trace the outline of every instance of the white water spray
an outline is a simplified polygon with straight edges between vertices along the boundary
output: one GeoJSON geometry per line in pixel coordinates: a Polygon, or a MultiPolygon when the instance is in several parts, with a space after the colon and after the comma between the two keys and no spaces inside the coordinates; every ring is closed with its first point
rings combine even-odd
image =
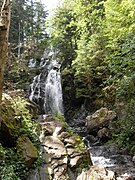
{"type": "MultiPolygon", "coordinates": [[[[38,75],[34,78],[33,82],[30,86],[30,95],[29,97],[30,101],[33,101],[38,104],[41,108],[43,112],[43,113],[47,114],[58,113],[62,114],[64,113],[63,108],[63,104],[62,91],[61,82],[60,65],[54,60],[51,61],[49,65],[48,62],[49,62],[47,59],[47,63],[45,62],[44,61],[43,70],[40,75],[38,75]]],[[[41,60],[42,62],[42,59],[41,60]]]]}

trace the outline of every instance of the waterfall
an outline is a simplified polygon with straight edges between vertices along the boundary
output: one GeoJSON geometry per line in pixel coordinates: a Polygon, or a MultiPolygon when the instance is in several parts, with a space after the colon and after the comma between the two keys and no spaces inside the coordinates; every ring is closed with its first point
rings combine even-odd
{"type": "Polygon", "coordinates": [[[45,114],[59,113],[63,114],[64,113],[63,108],[63,103],[62,92],[61,81],[60,64],[58,64],[56,60],[50,60],[52,61],[47,60],[43,64],[43,58],[41,58],[41,61],[40,66],[42,67],[42,71],[39,75],[35,76],[33,82],[30,86],[30,91],[29,100],[35,102],[39,106],[42,113],[45,114]]]}
{"type": "Polygon", "coordinates": [[[51,69],[48,74],[45,86],[45,101],[44,106],[45,112],[53,113],[58,112],[63,114],[62,97],[61,79],[60,70],[55,67],[55,69],[51,69]]]}

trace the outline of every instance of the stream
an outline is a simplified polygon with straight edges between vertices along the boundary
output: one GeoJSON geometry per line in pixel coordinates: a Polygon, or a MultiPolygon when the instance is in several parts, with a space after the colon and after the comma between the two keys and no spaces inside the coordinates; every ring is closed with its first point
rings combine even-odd
{"type": "Polygon", "coordinates": [[[132,157],[128,155],[124,154],[122,154],[120,150],[116,144],[101,145],[91,146],[89,142],[84,136],[83,140],[85,141],[85,145],[87,141],[87,148],[89,149],[91,158],[92,160],[93,165],[102,165],[108,169],[108,170],[112,170],[116,175],[116,180],[135,180],[135,171],[134,162],[132,161],[132,157]],[[130,177],[132,179],[126,179],[130,177]]]}
{"type": "MultiPolygon", "coordinates": [[[[45,60],[45,58],[41,58],[41,61],[40,66],[43,68],[41,73],[34,78],[33,82],[30,86],[30,95],[29,97],[30,101],[34,101],[37,105],[38,104],[41,110],[42,114],[60,113],[62,114],[64,113],[63,106],[62,92],[61,83],[60,64],[59,64],[54,60],[48,63],[48,60],[45,60]]],[[[119,180],[135,180],[135,171],[134,162],[132,161],[132,157],[125,154],[122,154],[117,146],[118,145],[111,144],[113,145],[98,145],[92,146],[88,140],[84,137],[83,140],[84,140],[86,145],[90,152],[91,160],[92,158],[93,165],[102,165],[108,169],[113,171],[116,172],[116,179],[119,180]],[[130,177],[133,177],[129,179],[126,179],[130,177]]],[[[32,59],[31,59],[29,64],[29,68],[33,68],[36,64],[34,60],[32,59]]],[[[76,122],[77,127],[82,128],[82,135],[83,133],[83,129],[84,125],[82,121],[82,125],[78,126],[76,122]]],[[[52,56],[53,53],[52,53],[48,56],[52,56]]],[[[79,120],[83,118],[78,117],[79,120]]],[[[50,59],[50,57],[47,58],[50,59]]]]}

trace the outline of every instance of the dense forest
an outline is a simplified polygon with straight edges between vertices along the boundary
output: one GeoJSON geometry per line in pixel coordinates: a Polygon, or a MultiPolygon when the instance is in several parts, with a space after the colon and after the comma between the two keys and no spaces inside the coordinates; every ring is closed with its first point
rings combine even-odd
{"type": "Polygon", "coordinates": [[[135,115],[134,113],[135,101],[134,97],[135,77],[134,71],[135,55],[134,37],[135,37],[134,30],[135,22],[134,18],[135,8],[135,4],[134,0],[127,1],[123,0],[109,0],[105,1],[99,0],[75,0],[65,0],[61,6],[57,8],[54,17],[52,17],[51,34],[52,39],[51,40],[54,47],[58,49],[58,56],[62,64],[63,88],[65,108],[65,113],[69,117],[75,109],[80,108],[80,105],[84,104],[85,108],[92,111],[101,107],[106,107],[116,110],[118,115],[118,125],[120,128],[120,132],[114,135],[114,139],[117,140],[120,145],[130,146],[133,142],[134,145],[134,130],[135,123],[134,119],[135,115]]]}
{"type": "MultiPolygon", "coordinates": [[[[37,67],[30,69],[28,66],[30,59],[35,59],[38,66],[45,51],[52,48],[55,49],[56,57],[61,65],[62,86],[64,109],[64,114],[66,121],[70,123],[83,106],[87,114],[92,114],[97,110],[105,107],[116,112],[117,116],[112,127],[113,131],[107,143],[116,143],[129,154],[135,155],[135,0],[63,0],[59,6],[54,11],[53,15],[48,18],[48,12],[45,6],[40,1],[32,0],[13,0],[11,7],[8,11],[11,12],[8,43],[7,39],[3,43],[2,9],[0,19],[0,66],[0,97],[3,90],[3,96],[1,104],[0,123],[1,121],[0,140],[0,179],[5,180],[13,180],[26,179],[30,167],[25,166],[19,158],[16,148],[16,140],[22,133],[28,136],[37,149],[39,148],[38,135],[38,126],[35,121],[40,112],[39,108],[33,103],[31,105],[28,99],[29,93],[29,86],[32,82],[33,78],[40,73],[41,68],[37,67]],[[8,94],[13,100],[7,98],[5,94],[8,94]],[[12,119],[9,124],[10,118],[12,119]],[[7,43],[5,47],[4,43],[7,43]]],[[[37,167],[42,161],[39,153],[36,161],[33,167],[37,167]]],[[[3,2],[0,0],[1,8],[3,2]]],[[[8,5],[10,7],[10,0],[8,5]]]]}

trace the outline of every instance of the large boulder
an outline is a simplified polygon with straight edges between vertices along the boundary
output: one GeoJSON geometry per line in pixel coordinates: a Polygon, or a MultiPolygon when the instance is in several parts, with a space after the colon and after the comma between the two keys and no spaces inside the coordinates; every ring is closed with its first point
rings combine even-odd
{"type": "Polygon", "coordinates": [[[115,173],[111,171],[108,170],[102,166],[94,166],[92,167],[88,170],[83,170],[79,176],[78,176],[76,180],[111,180],[115,179],[115,173]]]}
{"type": "Polygon", "coordinates": [[[19,135],[19,130],[21,126],[21,120],[17,118],[16,117],[16,113],[15,102],[13,98],[7,94],[3,93],[2,99],[1,118],[0,135],[0,141],[3,146],[8,147],[14,147],[16,142],[16,140],[19,135]]]}
{"type": "Polygon", "coordinates": [[[62,131],[64,127],[62,123],[60,123],[56,120],[54,121],[46,122],[42,123],[42,130],[46,131],[48,134],[55,136],[59,135],[62,131]]]}
{"type": "Polygon", "coordinates": [[[111,121],[116,118],[116,113],[113,111],[111,111],[106,108],[103,108],[102,106],[102,108],[98,110],[93,114],[89,116],[86,117],[86,122],[87,130],[89,133],[94,131],[98,131],[101,127],[105,127],[105,126],[109,125],[110,121],[111,121]]]}
{"type": "MultiPolygon", "coordinates": [[[[40,123],[41,127],[42,131],[41,129],[40,141],[42,145],[42,154],[44,161],[43,166],[47,171],[44,172],[44,176],[42,173],[43,178],[44,177],[48,176],[49,179],[58,180],[67,180],[74,179],[78,176],[78,172],[81,172],[83,168],[85,168],[91,166],[92,164],[89,153],[80,137],[76,134],[70,131],[70,128],[67,127],[67,124],[60,120],[59,122],[57,118],[50,117],[46,117],[48,118],[44,118],[44,123],[42,120],[40,123]]],[[[28,179],[33,180],[33,179],[32,178],[38,176],[35,180],[38,180],[39,175],[35,174],[35,176],[31,175],[28,179]]],[[[40,168],[39,174],[40,174],[44,171],[40,170],[44,168],[40,168]]],[[[34,172],[37,173],[37,171],[34,172]]]]}
{"type": "Polygon", "coordinates": [[[17,139],[17,144],[16,148],[17,146],[17,151],[20,155],[20,156],[24,161],[26,165],[28,168],[32,167],[32,166],[34,162],[35,161],[36,161],[38,157],[38,153],[37,149],[30,140],[27,136],[23,135],[21,136],[17,139]]]}

